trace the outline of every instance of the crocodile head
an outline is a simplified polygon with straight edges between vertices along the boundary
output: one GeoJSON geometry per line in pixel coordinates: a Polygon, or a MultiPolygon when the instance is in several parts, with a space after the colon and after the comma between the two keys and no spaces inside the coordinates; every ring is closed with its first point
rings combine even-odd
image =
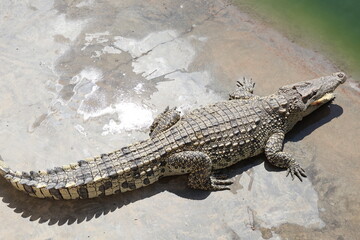
{"type": "Polygon", "coordinates": [[[279,89],[278,94],[284,96],[288,101],[287,118],[289,122],[289,129],[304,117],[312,112],[317,109],[324,104],[334,99],[335,98],[334,91],[338,86],[346,81],[346,76],[343,72],[339,72],[331,75],[307,81],[300,82],[293,84],[284,86],[279,89]]]}

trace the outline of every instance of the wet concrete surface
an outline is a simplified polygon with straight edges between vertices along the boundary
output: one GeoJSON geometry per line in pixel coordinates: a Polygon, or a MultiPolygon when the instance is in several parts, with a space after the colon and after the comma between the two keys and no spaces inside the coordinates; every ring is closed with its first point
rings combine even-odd
{"type": "MultiPolygon", "coordinates": [[[[339,70],[320,54],[296,45],[277,32],[224,1],[98,1],[87,0],[83,1],[62,1],[0,2],[0,50],[0,156],[14,169],[23,170],[46,169],[117,149],[131,142],[146,138],[152,119],[167,106],[178,106],[184,112],[196,107],[225,99],[234,88],[236,80],[243,77],[252,77],[256,83],[256,94],[267,95],[283,85],[328,74],[339,70]]],[[[359,107],[360,99],[356,79],[351,79],[337,90],[337,97],[333,103],[323,107],[300,123],[288,135],[285,150],[291,152],[307,171],[308,177],[303,183],[285,178],[286,172],[270,166],[262,155],[240,163],[224,171],[236,180],[230,191],[214,192],[197,191],[186,188],[186,177],[182,176],[166,178],[155,184],[133,192],[97,199],[77,201],[53,201],[30,198],[15,190],[4,180],[0,180],[0,217],[1,221],[0,236],[7,239],[203,239],[357,239],[358,226],[360,222],[359,177],[359,107]]]]}

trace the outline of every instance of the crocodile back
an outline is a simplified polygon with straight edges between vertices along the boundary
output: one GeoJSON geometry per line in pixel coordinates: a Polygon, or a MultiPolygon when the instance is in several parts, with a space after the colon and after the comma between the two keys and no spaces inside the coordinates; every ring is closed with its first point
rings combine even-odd
{"type": "Polygon", "coordinates": [[[212,160],[214,169],[224,168],[233,164],[243,159],[254,156],[262,152],[265,146],[267,140],[273,132],[284,128],[284,121],[282,116],[279,111],[281,105],[282,99],[279,100],[277,95],[272,97],[260,98],[253,100],[235,100],[222,102],[202,108],[197,109],[184,116],[177,124],[168,130],[164,135],[169,141],[174,142],[173,148],[177,151],[200,151],[209,155],[212,160]]]}

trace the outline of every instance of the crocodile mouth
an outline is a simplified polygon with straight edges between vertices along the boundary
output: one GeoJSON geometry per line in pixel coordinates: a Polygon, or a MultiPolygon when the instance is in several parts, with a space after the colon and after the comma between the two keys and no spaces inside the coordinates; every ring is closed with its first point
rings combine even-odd
{"type": "Polygon", "coordinates": [[[333,93],[326,93],[326,94],[317,100],[311,103],[310,105],[315,106],[321,105],[334,99],[335,98],[335,94],[333,93]]]}

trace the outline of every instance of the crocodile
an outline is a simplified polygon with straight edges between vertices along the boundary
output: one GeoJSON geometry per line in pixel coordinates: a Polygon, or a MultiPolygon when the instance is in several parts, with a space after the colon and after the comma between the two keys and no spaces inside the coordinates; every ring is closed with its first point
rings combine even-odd
{"type": "Polygon", "coordinates": [[[233,181],[215,173],[219,169],[228,167],[240,161],[254,156],[264,152],[267,159],[272,165],[282,168],[287,169],[287,176],[296,177],[302,180],[306,175],[304,170],[289,153],[282,151],[285,134],[300,120],[324,104],[334,99],[334,90],[346,80],[346,75],[341,72],[330,75],[281,87],[276,93],[263,97],[253,94],[255,84],[249,79],[243,79],[237,82],[237,87],[227,100],[193,110],[182,116],[177,108],[168,108],[156,118],[150,128],[150,137],[146,139],[124,147],[119,150],[53,169],[27,172],[14,171],[5,165],[4,161],[0,159],[0,174],[17,189],[31,196],[41,198],[51,198],[56,200],[69,199],[83,199],[109,195],[141,188],[155,182],[162,177],[174,175],[188,174],[188,186],[193,189],[208,190],[226,190],[233,181]]]}

